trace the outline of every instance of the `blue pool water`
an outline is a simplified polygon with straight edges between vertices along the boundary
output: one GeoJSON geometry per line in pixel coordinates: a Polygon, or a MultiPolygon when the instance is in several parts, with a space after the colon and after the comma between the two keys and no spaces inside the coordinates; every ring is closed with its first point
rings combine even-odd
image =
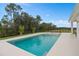
{"type": "Polygon", "coordinates": [[[32,37],[26,38],[22,38],[18,40],[17,38],[17,40],[7,41],[10,43],[14,45],[15,45],[15,46],[20,48],[33,54],[38,56],[42,56],[47,54],[51,48],[55,43],[57,40],[59,36],[60,35],[47,34],[40,34],[42,35],[37,35],[32,37]]]}

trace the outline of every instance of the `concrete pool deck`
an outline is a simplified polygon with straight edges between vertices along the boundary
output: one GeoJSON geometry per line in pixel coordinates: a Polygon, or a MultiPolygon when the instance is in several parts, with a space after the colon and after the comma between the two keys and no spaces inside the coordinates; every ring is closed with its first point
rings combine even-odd
{"type": "MultiPolygon", "coordinates": [[[[54,46],[50,49],[50,51],[47,53],[47,56],[72,56],[73,55],[73,56],[79,56],[79,40],[76,39],[76,37],[70,33],[62,33],[57,41],[54,46]]],[[[7,42],[6,41],[10,40],[10,39],[2,40],[0,41],[0,56],[36,56],[32,54],[19,48],[15,47],[14,45],[10,44],[7,42]]],[[[12,38],[11,40],[17,39],[16,38],[22,38],[22,37],[26,37],[27,36],[27,37],[30,36],[30,35],[26,35],[21,37],[12,38]]],[[[37,35],[38,33],[37,34],[33,34],[33,35],[37,35]]],[[[39,33],[40,34],[40,33],[39,33]]],[[[32,36],[32,35],[31,35],[32,36]]]]}
{"type": "Polygon", "coordinates": [[[55,44],[51,49],[47,55],[50,56],[79,56],[79,40],[77,39],[76,39],[75,35],[74,35],[70,33],[62,33],[62,34],[58,40],[55,44]]]}

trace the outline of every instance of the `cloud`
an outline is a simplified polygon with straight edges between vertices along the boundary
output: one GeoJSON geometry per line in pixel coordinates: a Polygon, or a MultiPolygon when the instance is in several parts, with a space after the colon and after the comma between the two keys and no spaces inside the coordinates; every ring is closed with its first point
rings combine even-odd
{"type": "Polygon", "coordinates": [[[28,6],[28,7],[32,5],[29,3],[16,3],[22,6],[28,6]]]}
{"type": "Polygon", "coordinates": [[[50,17],[50,15],[48,14],[45,15],[46,17],[50,17]]]}
{"type": "MultiPolygon", "coordinates": [[[[71,27],[71,23],[69,22],[67,21],[69,20],[56,20],[54,21],[51,22],[55,24],[59,27],[71,27]]],[[[73,26],[76,27],[76,23],[74,23],[73,26]]]]}
{"type": "MultiPolygon", "coordinates": [[[[46,20],[41,22],[51,23],[57,25],[57,27],[71,27],[71,23],[69,22],[67,21],[69,20],[54,20],[50,21],[52,20],[48,21],[50,20],[46,20]]],[[[75,28],[77,26],[75,22],[73,25],[75,28]]]]}

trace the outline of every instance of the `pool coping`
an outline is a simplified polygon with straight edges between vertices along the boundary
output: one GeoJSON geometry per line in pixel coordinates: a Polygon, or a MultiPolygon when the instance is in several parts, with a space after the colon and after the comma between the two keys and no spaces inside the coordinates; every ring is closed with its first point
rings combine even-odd
{"type": "Polygon", "coordinates": [[[38,35],[43,34],[55,34],[53,35],[57,34],[61,34],[60,33],[56,33],[48,32],[44,32],[40,33],[36,33],[25,35],[16,37],[10,38],[3,40],[1,41],[9,41],[19,39],[26,37],[26,38],[38,35]]]}
{"type": "MultiPolygon", "coordinates": [[[[5,41],[7,43],[8,43],[8,45],[12,46],[10,47],[16,47],[14,48],[20,50],[24,52],[25,55],[26,53],[26,56],[37,56],[33,54],[20,48],[19,48],[7,42],[7,41],[16,40],[18,38],[18,39],[26,37],[34,36],[42,34],[59,34],[61,33],[57,33],[47,32],[43,32],[41,33],[37,33],[26,35],[18,37],[13,38],[5,39],[7,40],[2,40],[0,41],[5,41]]],[[[52,48],[54,48],[56,44],[59,40],[59,38],[62,36],[60,35],[60,36],[53,46],[49,51],[46,55],[47,57],[49,52],[50,53],[51,50],[54,50],[52,48]]]]}
{"type": "Polygon", "coordinates": [[[47,54],[46,56],[50,56],[51,52],[52,50],[53,52],[51,53],[55,52],[53,51],[57,44],[58,44],[62,37],[63,33],[62,32],[58,39],[55,43],[47,54]]]}

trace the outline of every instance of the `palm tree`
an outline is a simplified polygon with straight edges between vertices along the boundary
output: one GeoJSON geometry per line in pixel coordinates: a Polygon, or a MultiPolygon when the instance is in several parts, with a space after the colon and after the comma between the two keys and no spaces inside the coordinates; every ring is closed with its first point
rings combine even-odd
{"type": "Polygon", "coordinates": [[[19,33],[21,36],[24,32],[24,26],[23,25],[19,25],[19,33]]]}

